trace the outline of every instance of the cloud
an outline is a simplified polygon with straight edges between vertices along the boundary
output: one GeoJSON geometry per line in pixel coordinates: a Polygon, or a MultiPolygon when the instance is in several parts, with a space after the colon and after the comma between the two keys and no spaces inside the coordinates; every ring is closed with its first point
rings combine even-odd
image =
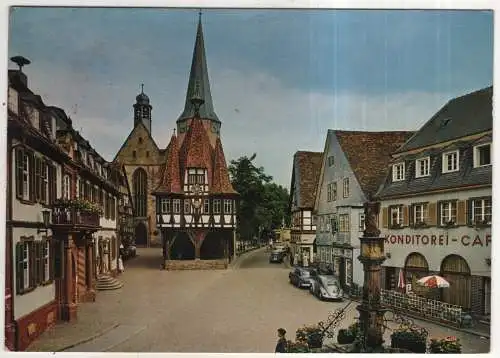
{"type": "MultiPolygon", "coordinates": [[[[256,164],[264,166],[267,173],[271,174],[279,184],[289,187],[293,154],[298,150],[322,151],[327,129],[362,130],[416,130],[451,98],[464,93],[403,92],[388,95],[347,92],[328,93],[291,88],[269,73],[261,72],[243,72],[214,67],[210,74],[215,110],[222,121],[221,135],[227,161],[257,152],[256,164]]],[[[29,86],[37,93],[41,94],[46,104],[62,107],[72,118],[76,130],[83,129],[82,134],[105,159],[112,160],[133,127],[132,106],[139,89],[136,83],[126,76],[110,84],[77,72],[51,68],[50,64],[36,63],[29,67],[29,86]]],[[[148,91],[153,107],[153,136],[161,149],[166,147],[176,120],[182,111],[188,77],[178,75],[163,77],[148,85],[148,91]]]]}

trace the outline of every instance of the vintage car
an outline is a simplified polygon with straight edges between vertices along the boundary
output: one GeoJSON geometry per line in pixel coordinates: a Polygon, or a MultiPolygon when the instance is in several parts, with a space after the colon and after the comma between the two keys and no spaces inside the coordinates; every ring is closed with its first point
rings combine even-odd
{"type": "Polygon", "coordinates": [[[341,287],[340,283],[337,277],[333,275],[313,274],[311,278],[310,292],[317,297],[322,300],[336,300],[343,301],[343,291],[341,287]]]}
{"type": "Polygon", "coordinates": [[[285,254],[283,251],[277,250],[273,250],[270,255],[269,260],[270,263],[282,263],[285,256],[285,254]]]}
{"type": "Polygon", "coordinates": [[[311,272],[315,272],[313,269],[300,267],[294,267],[290,273],[289,274],[289,279],[290,283],[300,288],[309,288],[311,284],[311,272]]]}

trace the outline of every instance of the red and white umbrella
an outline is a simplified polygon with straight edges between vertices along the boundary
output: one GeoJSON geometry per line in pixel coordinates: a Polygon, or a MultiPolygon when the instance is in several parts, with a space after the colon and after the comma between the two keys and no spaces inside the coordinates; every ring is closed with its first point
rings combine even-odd
{"type": "Polygon", "coordinates": [[[418,280],[418,284],[419,283],[429,288],[445,288],[450,286],[450,283],[443,278],[443,277],[435,275],[430,275],[432,276],[427,276],[422,278],[418,280]]]}
{"type": "Polygon", "coordinates": [[[404,273],[402,269],[400,269],[399,274],[398,282],[398,286],[396,286],[404,292],[406,288],[404,277],[404,273]]]}

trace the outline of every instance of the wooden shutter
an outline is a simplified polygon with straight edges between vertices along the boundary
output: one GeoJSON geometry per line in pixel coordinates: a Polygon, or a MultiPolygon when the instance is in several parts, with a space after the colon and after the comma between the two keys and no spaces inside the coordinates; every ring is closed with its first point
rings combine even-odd
{"type": "Polygon", "coordinates": [[[409,210],[408,214],[409,226],[414,226],[415,220],[414,214],[415,210],[415,206],[416,205],[412,204],[408,206],[408,210],[409,210]]]}
{"type": "Polygon", "coordinates": [[[36,242],[32,241],[28,243],[27,242],[29,249],[29,262],[30,284],[30,288],[35,287],[37,280],[37,265],[36,256],[37,256],[35,243],[36,242]]]}
{"type": "Polygon", "coordinates": [[[403,226],[408,226],[409,224],[409,206],[405,205],[403,207],[403,226]]]}
{"type": "Polygon", "coordinates": [[[35,156],[34,157],[35,168],[34,177],[35,184],[34,188],[34,192],[35,196],[34,197],[36,202],[39,202],[41,199],[41,160],[39,157],[35,156]]]}
{"type": "Polygon", "coordinates": [[[466,201],[464,200],[459,200],[457,203],[457,225],[465,225],[467,224],[466,215],[466,201]]]}
{"type": "Polygon", "coordinates": [[[466,201],[465,212],[466,221],[467,225],[473,225],[474,223],[474,217],[473,219],[474,214],[472,208],[472,206],[473,200],[470,199],[466,201]]]}
{"type": "Polygon", "coordinates": [[[41,199],[43,203],[47,204],[48,200],[47,201],[48,189],[49,184],[48,173],[48,165],[46,161],[42,161],[41,166],[42,171],[41,188],[42,188],[41,193],[41,199]],[[44,183],[47,182],[47,185],[44,183]]]}
{"type": "Polygon", "coordinates": [[[49,164],[47,169],[48,173],[48,203],[51,204],[54,202],[55,198],[55,192],[56,188],[55,183],[55,168],[53,165],[49,164]]]}
{"type": "Polygon", "coordinates": [[[437,218],[436,202],[432,202],[428,204],[429,226],[436,226],[438,221],[437,218]]]}
{"type": "Polygon", "coordinates": [[[34,266],[35,274],[35,285],[39,285],[43,281],[42,276],[42,272],[41,268],[43,263],[41,251],[42,248],[41,241],[36,241],[33,243],[35,255],[35,268],[34,266]]]}
{"type": "Polygon", "coordinates": [[[36,183],[35,180],[34,161],[34,157],[33,153],[29,153],[28,155],[29,169],[29,179],[28,177],[29,183],[29,199],[30,201],[34,201],[35,197],[35,187],[36,183]]]}
{"type": "Polygon", "coordinates": [[[21,243],[17,243],[16,246],[16,255],[15,259],[16,259],[15,263],[16,271],[16,293],[18,294],[22,293],[23,289],[24,276],[23,263],[23,244],[21,243]]]}
{"type": "Polygon", "coordinates": [[[382,225],[384,228],[388,228],[389,215],[388,214],[388,207],[383,207],[382,210],[382,225]]]}
{"type": "Polygon", "coordinates": [[[16,191],[16,195],[19,199],[23,197],[23,168],[24,156],[24,152],[22,148],[16,148],[15,151],[15,162],[16,168],[15,173],[16,191]]]}
{"type": "Polygon", "coordinates": [[[53,281],[54,280],[55,272],[55,246],[53,241],[51,239],[49,242],[49,281],[53,281]]]}

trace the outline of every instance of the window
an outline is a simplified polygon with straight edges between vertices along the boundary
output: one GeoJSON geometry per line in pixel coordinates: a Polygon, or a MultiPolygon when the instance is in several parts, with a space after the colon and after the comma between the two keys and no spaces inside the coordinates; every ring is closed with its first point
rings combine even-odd
{"type": "Polygon", "coordinates": [[[395,182],[404,180],[405,174],[405,166],[403,161],[402,163],[398,163],[393,165],[392,171],[393,181],[395,182]]]}
{"type": "Polygon", "coordinates": [[[459,169],[458,160],[459,162],[459,152],[458,150],[450,152],[444,153],[443,154],[442,172],[444,173],[448,173],[458,171],[459,169]]]}
{"type": "Polygon", "coordinates": [[[349,232],[349,215],[347,214],[341,214],[343,215],[339,215],[339,231],[342,232],[349,232]]]}
{"type": "Polygon", "coordinates": [[[133,154],[133,158],[136,158],[137,156],[137,152],[134,150],[132,154],[133,154]]]}
{"type": "Polygon", "coordinates": [[[334,233],[338,232],[338,223],[337,218],[338,217],[334,216],[330,218],[331,232],[334,233]]]}
{"type": "Polygon", "coordinates": [[[143,140],[142,137],[139,137],[138,141],[140,145],[141,143],[142,145],[143,140]]]}
{"type": "Polygon", "coordinates": [[[195,184],[197,179],[197,178],[196,174],[189,174],[188,177],[188,184],[195,184]]]}
{"type": "Polygon", "coordinates": [[[190,214],[191,210],[191,206],[190,201],[189,199],[184,199],[184,214],[190,214]]]}
{"type": "Polygon", "coordinates": [[[365,229],[365,215],[364,213],[360,213],[359,216],[359,231],[364,231],[365,229]]]}
{"type": "Polygon", "coordinates": [[[49,283],[53,280],[52,253],[50,240],[33,241],[33,237],[21,237],[21,241],[16,244],[16,294],[22,294],[32,290],[37,286],[49,283]]]}
{"type": "Polygon", "coordinates": [[[51,260],[50,253],[50,241],[46,240],[43,240],[41,244],[42,248],[42,252],[43,276],[42,280],[43,282],[47,282],[51,280],[50,276],[51,272],[50,267],[50,258],[51,260]]]}
{"type": "Polygon", "coordinates": [[[441,202],[439,207],[440,213],[440,225],[443,226],[448,225],[452,225],[456,223],[457,209],[457,205],[456,201],[450,201],[446,202],[441,202]]]}
{"type": "Polygon", "coordinates": [[[335,201],[337,198],[337,186],[336,182],[332,183],[329,183],[327,187],[327,201],[335,201]]]}
{"type": "Polygon", "coordinates": [[[208,214],[210,210],[209,199],[204,199],[204,204],[203,213],[208,214]]]}
{"type": "Polygon", "coordinates": [[[31,258],[33,251],[34,241],[25,241],[17,244],[17,248],[20,253],[17,263],[18,268],[17,272],[18,288],[18,294],[32,287],[32,263],[35,261],[31,258]]]}
{"type": "Polygon", "coordinates": [[[34,127],[38,129],[40,128],[39,117],[39,110],[33,107],[28,107],[29,118],[33,126],[34,127]]]}
{"type": "Polygon", "coordinates": [[[492,206],[491,197],[486,198],[471,199],[471,204],[472,222],[475,224],[491,224],[491,212],[492,206]]]}
{"type": "Polygon", "coordinates": [[[491,165],[491,144],[487,143],[489,144],[479,145],[475,147],[474,148],[474,167],[478,167],[491,165]]]}
{"type": "Polygon", "coordinates": [[[343,181],[343,197],[345,198],[349,197],[349,178],[345,178],[343,181]]]}
{"type": "Polygon", "coordinates": [[[415,168],[416,172],[415,174],[416,178],[424,177],[430,175],[430,157],[425,157],[427,158],[417,159],[416,162],[416,166],[415,168]]]}
{"type": "Polygon", "coordinates": [[[391,217],[390,226],[393,227],[401,226],[403,222],[403,207],[401,206],[392,206],[394,207],[390,207],[390,213],[391,217]]]}
{"type": "Polygon", "coordinates": [[[63,197],[65,199],[70,199],[70,197],[71,183],[69,174],[64,174],[63,179],[63,189],[62,187],[63,197]]]}
{"type": "Polygon", "coordinates": [[[232,200],[226,199],[224,199],[224,213],[227,214],[231,214],[232,212],[232,200]]]}
{"type": "Polygon", "coordinates": [[[413,207],[413,213],[414,223],[417,224],[422,224],[427,222],[428,218],[428,205],[425,203],[420,203],[418,204],[414,204],[413,207]]]}
{"type": "Polygon", "coordinates": [[[147,199],[148,191],[147,184],[147,174],[143,168],[138,168],[133,175],[133,187],[134,191],[135,201],[136,217],[147,217],[147,199]]]}
{"type": "Polygon", "coordinates": [[[328,166],[330,167],[334,165],[335,164],[334,157],[335,156],[329,156],[328,159],[328,166]]]}
{"type": "Polygon", "coordinates": [[[213,202],[213,213],[216,214],[220,214],[221,212],[221,200],[219,199],[214,199],[213,202]]]}
{"type": "Polygon", "coordinates": [[[161,212],[164,213],[170,213],[171,211],[170,203],[170,199],[161,198],[161,212]]]}
{"type": "Polygon", "coordinates": [[[173,199],[173,212],[176,214],[180,213],[180,199],[173,199]]]}
{"type": "Polygon", "coordinates": [[[197,174],[196,177],[197,177],[196,182],[199,184],[204,184],[205,182],[205,175],[203,174],[197,174]]]}

